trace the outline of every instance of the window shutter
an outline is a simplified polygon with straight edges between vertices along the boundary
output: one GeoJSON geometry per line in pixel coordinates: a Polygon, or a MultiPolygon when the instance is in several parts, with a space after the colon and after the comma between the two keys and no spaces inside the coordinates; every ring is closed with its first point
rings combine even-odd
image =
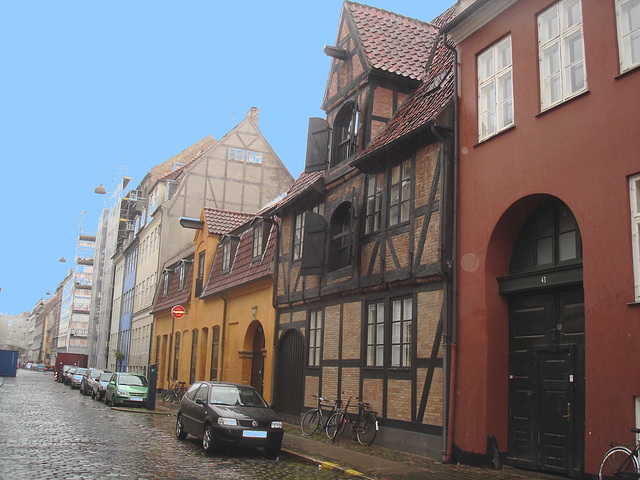
{"type": "Polygon", "coordinates": [[[322,216],[313,212],[306,212],[304,223],[304,232],[300,275],[318,275],[322,274],[323,261],[325,241],[325,222],[322,216]]]}
{"type": "Polygon", "coordinates": [[[324,170],[327,160],[328,153],[329,131],[328,123],[324,119],[316,117],[309,118],[309,125],[305,169],[305,173],[324,170]]]}

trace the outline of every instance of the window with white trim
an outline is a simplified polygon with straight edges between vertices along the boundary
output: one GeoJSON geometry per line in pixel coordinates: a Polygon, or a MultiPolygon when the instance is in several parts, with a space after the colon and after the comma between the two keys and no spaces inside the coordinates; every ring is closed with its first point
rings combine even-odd
{"type": "Polygon", "coordinates": [[[244,161],[245,151],[240,149],[230,148],[228,150],[228,159],[233,160],[240,161],[244,161]]]}
{"type": "Polygon", "coordinates": [[[545,110],[571,98],[582,92],[586,91],[587,87],[582,24],[581,5],[580,0],[561,0],[537,16],[540,71],[541,110],[545,110]]]}
{"type": "Polygon", "coordinates": [[[630,203],[631,209],[631,228],[632,250],[632,256],[634,276],[634,287],[635,301],[640,301],[640,174],[629,178],[630,203]]]}
{"type": "Polygon", "coordinates": [[[481,141],[513,125],[514,121],[511,38],[510,35],[486,50],[478,56],[478,120],[479,140],[481,141]]]}
{"type": "Polygon", "coordinates": [[[366,362],[366,366],[383,366],[384,362],[384,302],[370,303],[367,308],[366,362]]]}
{"type": "Polygon", "coordinates": [[[246,161],[250,163],[262,164],[262,153],[258,152],[248,151],[246,153],[246,161]]]}
{"type": "Polygon", "coordinates": [[[322,338],[322,310],[310,312],[309,331],[308,337],[309,339],[309,355],[308,362],[309,366],[320,366],[322,338]]]}
{"type": "Polygon", "coordinates": [[[618,42],[620,66],[620,73],[623,73],[640,65],[640,0],[616,0],[616,15],[618,42]]]}
{"type": "Polygon", "coordinates": [[[226,273],[230,270],[231,256],[231,245],[230,241],[226,241],[222,246],[222,273],[226,273]]]}
{"type": "Polygon", "coordinates": [[[411,367],[412,324],[412,298],[403,298],[405,299],[393,300],[392,305],[391,334],[391,366],[396,367],[411,367]]]}

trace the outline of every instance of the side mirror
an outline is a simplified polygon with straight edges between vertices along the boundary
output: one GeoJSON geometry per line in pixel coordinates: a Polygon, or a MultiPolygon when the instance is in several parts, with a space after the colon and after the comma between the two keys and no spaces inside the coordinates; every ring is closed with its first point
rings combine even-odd
{"type": "Polygon", "coordinates": [[[195,401],[196,404],[200,405],[204,405],[205,403],[202,398],[197,398],[195,401]]]}

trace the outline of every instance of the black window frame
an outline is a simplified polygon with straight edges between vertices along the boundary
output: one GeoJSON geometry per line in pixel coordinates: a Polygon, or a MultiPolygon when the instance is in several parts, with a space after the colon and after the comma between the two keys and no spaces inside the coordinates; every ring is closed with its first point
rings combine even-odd
{"type": "Polygon", "coordinates": [[[331,218],[329,229],[330,230],[329,241],[329,264],[328,271],[333,272],[351,266],[353,262],[352,256],[353,252],[353,232],[352,217],[353,205],[349,202],[343,202],[335,209],[331,218]]]}
{"type": "Polygon", "coordinates": [[[357,149],[358,117],[358,111],[356,103],[353,100],[345,104],[336,115],[333,125],[332,132],[332,142],[331,167],[334,168],[345,163],[350,158],[355,155],[357,149]]]}
{"type": "Polygon", "coordinates": [[[385,187],[385,174],[381,172],[368,176],[366,182],[367,187],[365,205],[365,220],[364,233],[367,235],[378,232],[382,229],[383,225],[384,197],[385,187]]]}

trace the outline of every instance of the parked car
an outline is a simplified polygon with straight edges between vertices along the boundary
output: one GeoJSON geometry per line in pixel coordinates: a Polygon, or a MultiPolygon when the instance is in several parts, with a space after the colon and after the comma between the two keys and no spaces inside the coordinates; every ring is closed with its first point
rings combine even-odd
{"type": "Polygon", "coordinates": [[[201,439],[203,448],[207,452],[212,452],[216,446],[231,445],[264,448],[267,456],[275,456],[279,454],[284,433],[282,421],[276,412],[268,406],[257,390],[250,386],[223,382],[201,381],[193,384],[182,398],[177,416],[175,432],[177,438],[182,440],[189,434],[201,439]]]}
{"type": "Polygon", "coordinates": [[[82,379],[87,369],[85,368],[78,367],[76,369],[71,376],[71,379],[69,385],[72,389],[79,389],[81,384],[82,379]]]}
{"type": "Polygon", "coordinates": [[[51,372],[55,371],[55,366],[53,365],[47,365],[46,364],[45,369],[46,372],[51,371],[51,372]]]}
{"type": "Polygon", "coordinates": [[[66,385],[70,385],[72,376],[79,367],[73,366],[69,366],[69,368],[68,369],[64,371],[63,378],[63,383],[66,385]]]}
{"type": "Polygon", "coordinates": [[[92,395],[93,387],[95,382],[97,382],[97,378],[105,371],[103,369],[91,368],[87,368],[87,370],[83,376],[80,386],[80,393],[84,395],[92,395]]]}
{"type": "Polygon", "coordinates": [[[114,406],[121,405],[146,405],[148,390],[148,383],[147,378],[143,375],[125,372],[117,372],[112,374],[105,391],[105,404],[114,406]]]}
{"type": "Polygon", "coordinates": [[[96,399],[100,401],[104,401],[107,386],[110,379],[112,375],[112,372],[105,371],[99,376],[97,380],[93,386],[93,391],[91,395],[93,399],[96,399]]]}

